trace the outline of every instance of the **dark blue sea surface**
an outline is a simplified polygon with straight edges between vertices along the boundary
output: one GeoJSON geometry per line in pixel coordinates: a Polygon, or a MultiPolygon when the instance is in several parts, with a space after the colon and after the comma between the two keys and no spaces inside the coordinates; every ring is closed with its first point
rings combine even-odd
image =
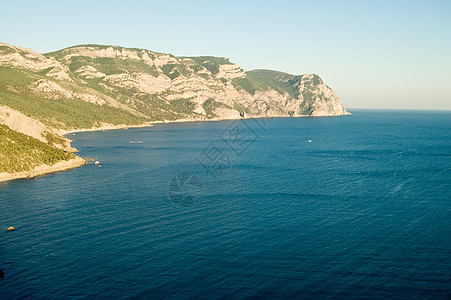
{"type": "Polygon", "coordinates": [[[77,133],[69,136],[82,157],[99,160],[102,169],[93,163],[70,171],[0,184],[0,266],[7,273],[0,283],[0,299],[123,298],[221,299],[240,298],[451,298],[451,112],[355,110],[351,116],[316,118],[291,118],[162,124],[147,128],[110,131],[77,133]],[[14,226],[16,231],[5,231],[8,226],[14,226]]]}

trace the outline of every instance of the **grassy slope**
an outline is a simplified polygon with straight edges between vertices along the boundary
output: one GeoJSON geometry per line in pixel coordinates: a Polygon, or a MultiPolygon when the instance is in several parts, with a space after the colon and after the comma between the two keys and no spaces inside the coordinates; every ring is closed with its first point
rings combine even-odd
{"type": "Polygon", "coordinates": [[[105,105],[102,106],[85,102],[79,99],[62,99],[56,100],[39,97],[31,93],[28,87],[31,83],[45,77],[41,75],[24,70],[14,69],[6,67],[0,67],[0,103],[20,111],[26,115],[37,119],[47,125],[57,128],[90,128],[98,123],[127,124],[137,124],[145,122],[147,119],[134,115],[131,113],[120,109],[105,105]]]}
{"type": "Polygon", "coordinates": [[[52,147],[47,144],[29,136],[15,131],[4,125],[0,124],[0,172],[6,172],[10,173],[30,170],[34,167],[44,164],[52,165],[62,160],[68,160],[74,157],[74,154],[52,147]]]}
{"type": "Polygon", "coordinates": [[[267,88],[271,88],[282,94],[287,93],[292,97],[296,99],[299,95],[299,91],[292,85],[296,82],[300,80],[302,76],[296,76],[281,72],[269,70],[252,70],[252,71],[245,72],[249,79],[254,81],[267,88]]]}

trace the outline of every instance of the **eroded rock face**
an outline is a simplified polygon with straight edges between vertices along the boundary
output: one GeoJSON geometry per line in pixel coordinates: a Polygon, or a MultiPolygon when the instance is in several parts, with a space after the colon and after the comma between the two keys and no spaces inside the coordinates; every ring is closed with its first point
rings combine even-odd
{"type": "Polygon", "coordinates": [[[245,74],[244,70],[239,67],[239,65],[235,64],[232,64],[228,65],[220,65],[219,67],[219,71],[216,77],[220,78],[231,79],[243,77],[245,76],[245,74]]]}
{"type": "Polygon", "coordinates": [[[40,79],[31,85],[31,90],[35,92],[38,95],[46,98],[55,99],[69,98],[73,98],[73,92],[67,90],[62,87],[55,82],[48,80],[44,79],[40,79]]]}
{"type": "Polygon", "coordinates": [[[312,74],[296,76],[275,71],[261,70],[246,72],[225,58],[211,57],[178,57],[142,49],[130,49],[114,46],[101,46],[91,45],[70,47],[59,51],[43,55],[27,49],[0,43],[0,66],[16,68],[35,72],[40,78],[27,87],[41,97],[53,99],[77,99],[96,105],[106,105],[126,110],[134,114],[155,119],[154,112],[162,113],[162,120],[169,118],[208,119],[240,118],[240,114],[249,117],[325,116],[346,115],[346,110],[337,96],[322,80],[319,76],[312,74]]]}
{"type": "Polygon", "coordinates": [[[102,78],[106,76],[107,75],[101,72],[100,72],[93,67],[88,65],[86,65],[79,68],[79,69],[75,71],[79,76],[90,79],[95,78],[102,78]]]}
{"type": "Polygon", "coordinates": [[[160,76],[156,77],[149,74],[138,72],[131,73],[127,73],[115,74],[105,76],[104,81],[110,86],[114,89],[116,87],[124,88],[128,90],[133,90],[151,95],[153,94],[160,93],[169,89],[171,85],[171,80],[166,76],[160,76]]]}
{"type": "Polygon", "coordinates": [[[329,116],[346,115],[346,109],[332,89],[329,88],[321,79],[318,75],[303,75],[298,87],[301,95],[302,101],[300,104],[300,112],[307,112],[309,116],[329,116]]]}
{"type": "Polygon", "coordinates": [[[0,42],[0,66],[9,66],[9,67],[25,69],[36,72],[43,71],[43,70],[47,71],[45,75],[54,79],[72,81],[69,75],[69,68],[55,59],[49,58],[32,50],[6,44],[0,42]]]}

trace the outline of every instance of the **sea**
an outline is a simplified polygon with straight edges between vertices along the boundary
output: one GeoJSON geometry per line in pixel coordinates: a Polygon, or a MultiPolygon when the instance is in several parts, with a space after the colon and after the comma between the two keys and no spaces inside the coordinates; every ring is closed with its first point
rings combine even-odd
{"type": "Polygon", "coordinates": [[[34,178],[0,183],[0,269],[4,269],[5,275],[0,281],[0,299],[325,299],[361,299],[378,298],[413,299],[451,299],[451,111],[351,110],[352,115],[333,117],[248,119],[219,121],[158,124],[152,127],[68,134],[80,155],[88,160],[87,166],[34,178]],[[6,231],[12,225],[16,231],[6,231]]]}

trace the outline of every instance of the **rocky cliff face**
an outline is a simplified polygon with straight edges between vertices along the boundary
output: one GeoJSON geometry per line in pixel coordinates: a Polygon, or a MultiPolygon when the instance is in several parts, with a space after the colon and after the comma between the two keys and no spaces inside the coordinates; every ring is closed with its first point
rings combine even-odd
{"type": "Polygon", "coordinates": [[[0,43],[0,181],[32,176],[78,166],[84,163],[83,159],[73,156],[69,140],[60,135],[68,130],[98,128],[116,128],[122,125],[140,125],[155,121],[226,119],[234,119],[246,117],[333,116],[346,114],[346,110],[334,92],[316,75],[305,75],[297,76],[269,70],[256,70],[247,72],[223,57],[178,57],[142,49],[130,49],[114,46],[86,45],[72,47],[51,53],[40,54],[28,49],[0,43]]]}
{"type": "Polygon", "coordinates": [[[68,128],[97,126],[104,123],[115,124],[141,123],[149,121],[184,119],[191,120],[224,119],[247,117],[333,116],[346,114],[346,110],[334,92],[316,75],[306,75],[296,76],[274,71],[258,70],[247,72],[225,58],[215,57],[178,57],[142,49],[130,49],[114,46],[85,45],[72,47],[51,53],[40,54],[31,50],[0,43],[0,104],[7,105],[54,127],[68,128]],[[78,124],[75,120],[71,121],[61,111],[53,116],[46,115],[39,109],[27,111],[29,105],[22,102],[40,98],[42,105],[54,110],[52,103],[58,101],[60,106],[66,108],[69,115],[75,107],[84,111],[87,122],[78,124]],[[18,95],[28,95],[25,100],[16,99],[18,95]]]}

